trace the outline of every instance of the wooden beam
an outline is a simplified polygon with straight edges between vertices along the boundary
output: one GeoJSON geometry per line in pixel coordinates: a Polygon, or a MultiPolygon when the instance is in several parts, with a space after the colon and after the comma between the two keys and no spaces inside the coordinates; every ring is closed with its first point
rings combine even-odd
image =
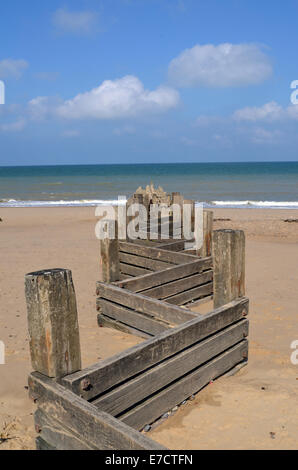
{"type": "Polygon", "coordinates": [[[202,316],[198,316],[190,321],[179,326],[161,333],[156,337],[148,340],[127,350],[87,368],[83,371],[70,375],[62,379],[62,383],[71,390],[87,399],[91,399],[132,376],[157,363],[216,332],[240,320],[248,314],[248,306],[249,302],[247,298],[242,298],[202,316]],[[85,379],[89,384],[88,389],[84,389],[85,379]]]}
{"type": "Polygon", "coordinates": [[[214,270],[214,306],[218,307],[245,295],[245,236],[243,230],[217,230],[213,232],[213,248],[214,270]]]}
{"type": "Polygon", "coordinates": [[[203,244],[200,250],[198,250],[198,255],[204,258],[212,255],[212,244],[213,222],[213,211],[205,210],[203,212],[203,244]]]}
{"type": "Polygon", "coordinates": [[[125,281],[114,283],[119,287],[123,287],[129,290],[134,292],[138,292],[148,288],[159,286],[167,282],[178,280],[187,276],[201,272],[209,269],[212,265],[212,258],[206,258],[204,259],[197,259],[189,263],[185,263],[181,265],[169,267],[164,270],[160,272],[148,273],[138,277],[138,278],[125,281]]]}
{"type": "MultiPolygon", "coordinates": [[[[167,322],[173,325],[183,323],[196,317],[197,315],[185,309],[154,299],[150,298],[138,293],[133,293],[119,287],[102,283],[98,283],[97,287],[99,292],[100,297],[114,302],[137,311],[148,314],[156,318],[167,322]]],[[[100,306],[99,300],[97,303],[100,306]]]]}
{"type": "Polygon", "coordinates": [[[163,299],[168,303],[176,305],[183,305],[192,301],[194,301],[200,298],[205,296],[209,296],[213,291],[213,282],[209,282],[205,284],[188,290],[167,298],[163,299]]]}
{"type": "Polygon", "coordinates": [[[29,390],[30,396],[36,400],[38,405],[39,409],[48,415],[52,416],[64,426],[73,431],[81,437],[81,439],[100,450],[111,449],[123,450],[162,449],[162,446],[144,436],[105,412],[102,412],[82,398],[67,390],[62,386],[56,383],[50,379],[38,373],[35,372],[29,375],[29,390]]]}
{"type": "Polygon", "coordinates": [[[118,415],[120,420],[134,428],[140,430],[147,424],[151,423],[167,411],[201,389],[213,380],[219,377],[239,363],[248,355],[248,344],[246,339],[239,343],[197,369],[180,380],[170,385],[141,404],[122,415],[118,415]]]}
{"type": "Polygon", "coordinates": [[[131,254],[165,262],[167,263],[178,264],[185,263],[193,261],[197,259],[197,257],[193,255],[189,255],[185,253],[178,252],[174,252],[165,249],[161,249],[159,246],[155,248],[156,247],[138,245],[131,243],[123,242],[119,242],[120,251],[131,254]]]}
{"type": "Polygon", "coordinates": [[[101,313],[115,320],[117,320],[132,327],[143,331],[151,335],[155,335],[164,331],[168,329],[171,326],[169,324],[156,320],[154,317],[140,313],[110,301],[100,298],[99,297],[98,302],[101,313]]]}
{"type": "Polygon", "coordinates": [[[121,263],[124,263],[136,266],[143,268],[149,269],[153,271],[159,271],[165,269],[171,265],[167,262],[161,261],[155,259],[151,259],[146,257],[133,255],[134,254],[130,254],[120,251],[119,256],[121,263]]]}
{"type": "MultiPolygon", "coordinates": [[[[137,276],[141,276],[143,275],[150,274],[154,271],[138,266],[134,266],[129,264],[124,263],[120,263],[120,272],[123,274],[127,274],[133,277],[134,278],[137,276]]],[[[118,285],[117,281],[114,285],[118,285]]]]}
{"type": "Polygon", "coordinates": [[[99,261],[100,273],[100,278],[102,282],[113,282],[119,280],[120,272],[119,249],[117,221],[111,220],[112,221],[106,220],[107,229],[107,233],[108,237],[103,239],[99,239],[100,255],[99,261]],[[112,236],[114,228],[115,226],[115,237],[112,236]]]}
{"type": "Polygon", "coordinates": [[[115,329],[128,334],[147,339],[152,337],[155,336],[148,333],[146,333],[142,330],[139,330],[121,322],[121,321],[117,320],[117,321],[101,313],[97,315],[97,320],[99,328],[100,327],[106,327],[115,329]]]}
{"type": "Polygon", "coordinates": [[[160,299],[164,299],[173,295],[179,294],[189,289],[199,286],[213,280],[213,272],[210,270],[202,273],[194,274],[190,276],[181,279],[166,283],[160,286],[148,289],[142,291],[142,294],[150,297],[160,299]]]}
{"type": "Polygon", "coordinates": [[[92,402],[95,405],[101,410],[116,416],[152,395],[163,388],[216,356],[241,341],[248,335],[248,320],[244,319],[239,322],[200,342],[167,359],[150,369],[121,385],[92,402]]]}
{"type": "Polygon", "coordinates": [[[50,269],[26,274],[25,279],[25,293],[27,306],[31,361],[33,368],[37,371],[49,377],[58,378],[81,369],[81,360],[78,319],[77,313],[76,300],[71,271],[66,269],[50,269]]]}
{"type": "Polygon", "coordinates": [[[174,241],[163,243],[163,241],[160,243],[159,248],[166,250],[178,252],[183,251],[185,246],[185,241],[183,240],[174,240],[174,241]]]}

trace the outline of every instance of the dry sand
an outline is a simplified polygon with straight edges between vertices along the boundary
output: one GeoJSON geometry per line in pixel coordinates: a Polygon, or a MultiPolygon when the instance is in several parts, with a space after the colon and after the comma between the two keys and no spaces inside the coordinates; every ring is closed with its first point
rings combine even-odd
{"type": "MultiPolygon", "coordinates": [[[[202,390],[194,400],[181,407],[176,413],[147,435],[172,449],[298,449],[298,443],[298,366],[290,363],[290,343],[298,338],[297,318],[298,262],[298,223],[282,222],[287,218],[298,218],[298,211],[240,209],[236,210],[219,209],[214,211],[216,218],[228,218],[232,220],[215,222],[215,228],[240,228],[245,230],[247,241],[247,294],[250,299],[250,348],[249,365],[233,377],[222,378],[202,390]]],[[[95,283],[98,277],[98,244],[94,232],[95,223],[94,208],[9,208],[0,211],[1,268],[0,273],[0,339],[6,344],[6,365],[0,365],[0,449],[34,449],[34,437],[33,414],[35,406],[28,398],[26,387],[28,374],[31,370],[28,346],[26,312],[24,297],[24,273],[40,269],[58,267],[72,269],[77,296],[83,361],[84,367],[142,341],[138,338],[109,329],[98,328],[96,322],[95,299],[95,283]]]]}

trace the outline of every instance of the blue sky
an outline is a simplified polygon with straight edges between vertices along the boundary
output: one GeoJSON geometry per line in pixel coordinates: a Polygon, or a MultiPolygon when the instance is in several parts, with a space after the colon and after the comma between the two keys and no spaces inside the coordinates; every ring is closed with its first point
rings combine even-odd
{"type": "Polygon", "coordinates": [[[0,79],[5,83],[6,101],[0,108],[0,165],[96,163],[235,161],[298,160],[297,147],[298,106],[291,103],[291,81],[298,79],[297,26],[298,2],[293,0],[278,1],[210,0],[74,0],[63,2],[56,0],[11,0],[1,4],[0,59],[0,79]]]}

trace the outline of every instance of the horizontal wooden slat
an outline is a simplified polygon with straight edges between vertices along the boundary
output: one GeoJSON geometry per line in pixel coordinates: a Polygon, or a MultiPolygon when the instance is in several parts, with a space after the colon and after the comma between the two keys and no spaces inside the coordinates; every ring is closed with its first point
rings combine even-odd
{"type": "Polygon", "coordinates": [[[66,427],[72,429],[86,441],[98,449],[104,450],[113,449],[126,449],[134,450],[164,448],[157,443],[149,439],[108,414],[99,410],[94,406],[57,383],[47,377],[35,372],[29,375],[29,388],[31,397],[37,400],[38,407],[45,413],[53,416],[66,427]]]}
{"type": "Polygon", "coordinates": [[[239,343],[197,369],[193,372],[187,375],[182,379],[170,385],[138,406],[132,409],[128,412],[119,416],[120,420],[136,429],[141,430],[146,424],[151,423],[167,411],[201,389],[213,380],[219,377],[239,363],[243,361],[243,358],[247,356],[248,348],[248,343],[246,339],[239,343]]]}
{"type": "Polygon", "coordinates": [[[97,288],[99,293],[99,297],[109,300],[142,313],[147,313],[156,318],[167,322],[171,324],[178,324],[183,323],[191,319],[196,317],[196,314],[176,306],[168,304],[165,302],[150,298],[138,293],[133,293],[122,288],[104,283],[98,283],[97,288]]]}
{"type": "Polygon", "coordinates": [[[174,241],[163,243],[163,241],[161,241],[161,243],[159,246],[160,249],[168,250],[177,252],[180,251],[184,250],[185,242],[185,240],[176,240],[178,241],[174,241]]]}
{"type": "Polygon", "coordinates": [[[143,256],[152,259],[174,264],[180,264],[189,262],[193,260],[197,259],[197,257],[192,255],[188,255],[184,253],[177,252],[173,252],[168,250],[161,249],[158,247],[153,247],[137,245],[125,242],[120,242],[119,245],[120,249],[120,253],[123,252],[133,254],[139,256],[143,256]]]}
{"type": "Polygon", "coordinates": [[[118,320],[117,321],[103,314],[98,314],[97,317],[97,321],[99,326],[102,327],[106,327],[115,329],[128,334],[147,339],[152,337],[155,336],[148,333],[146,333],[142,330],[139,330],[130,326],[125,324],[118,320]]]}
{"type": "Polygon", "coordinates": [[[189,303],[184,305],[184,306],[189,308],[191,309],[198,306],[211,301],[213,300],[213,296],[211,295],[209,296],[207,296],[195,301],[189,303]]]}
{"type": "Polygon", "coordinates": [[[120,281],[121,280],[125,280],[132,279],[134,278],[134,276],[126,274],[121,273],[119,276],[120,281]]]}
{"type": "Polygon", "coordinates": [[[212,266],[212,258],[198,259],[181,265],[169,267],[164,270],[160,272],[152,273],[148,273],[144,275],[140,276],[136,279],[129,280],[124,282],[122,281],[114,283],[116,286],[123,287],[131,291],[136,292],[153,287],[158,286],[163,284],[174,280],[178,280],[187,276],[201,272],[208,269],[212,266]]]}
{"type": "Polygon", "coordinates": [[[173,356],[125,383],[99,398],[93,402],[98,408],[115,416],[121,413],[135,405],[180,377],[203,364],[237,343],[243,340],[248,334],[248,320],[245,319],[221,331],[173,356]]]}
{"type": "Polygon", "coordinates": [[[159,321],[145,314],[140,313],[110,301],[100,298],[99,297],[98,304],[103,314],[120,321],[128,325],[143,331],[152,335],[155,335],[162,332],[166,330],[170,327],[169,325],[159,321]]]}
{"type": "Polygon", "coordinates": [[[213,291],[213,282],[208,282],[208,283],[180,293],[176,295],[163,299],[167,302],[171,304],[178,305],[183,305],[204,296],[209,296],[213,291]]]}
{"type": "Polygon", "coordinates": [[[162,270],[166,268],[170,265],[170,263],[144,257],[126,253],[120,251],[119,254],[119,258],[121,263],[124,263],[143,268],[149,269],[153,271],[157,271],[162,270]]]}
{"type": "Polygon", "coordinates": [[[148,340],[127,350],[87,368],[83,371],[77,372],[67,376],[62,379],[62,383],[71,390],[87,399],[90,399],[106,391],[112,387],[155,364],[218,331],[238,321],[248,314],[249,302],[247,298],[242,298],[217,309],[203,316],[199,316],[192,320],[179,326],[160,334],[156,337],[148,340]],[[90,386],[87,390],[83,390],[81,384],[84,379],[88,379],[90,386]]]}
{"type": "Polygon", "coordinates": [[[68,428],[62,423],[58,421],[50,414],[45,413],[42,409],[38,408],[34,415],[34,419],[35,425],[39,430],[40,434],[39,435],[47,445],[57,450],[95,450],[98,448],[90,444],[82,439],[80,435],[76,433],[73,429],[68,428]]]}
{"type": "Polygon", "coordinates": [[[211,281],[214,273],[210,270],[203,273],[196,274],[186,277],[182,279],[173,281],[160,286],[145,290],[140,292],[145,295],[153,298],[162,299],[185,291],[194,287],[196,287],[211,281]]]}
{"type": "Polygon", "coordinates": [[[127,274],[134,277],[139,276],[141,276],[149,273],[150,275],[152,272],[152,271],[147,269],[136,266],[130,265],[131,264],[120,263],[120,270],[122,274],[127,274]]]}

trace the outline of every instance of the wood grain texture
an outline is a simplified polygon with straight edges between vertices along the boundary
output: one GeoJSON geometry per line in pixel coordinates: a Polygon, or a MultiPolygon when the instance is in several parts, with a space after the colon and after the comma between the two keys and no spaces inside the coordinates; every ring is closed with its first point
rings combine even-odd
{"type": "Polygon", "coordinates": [[[165,302],[150,298],[138,293],[133,293],[119,287],[102,283],[98,283],[97,288],[99,293],[99,297],[109,300],[139,312],[145,313],[150,315],[157,319],[165,321],[171,324],[178,324],[183,323],[197,316],[197,315],[186,309],[181,308],[174,305],[170,305],[165,302]]]}
{"type": "Polygon", "coordinates": [[[27,274],[25,278],[25,293],[27,306],[31,361],[33,368],[46,376],[58,378],[81,369],[81,358],[78,321],[76,300],[71,271],[66,269],[50,269],[27,274]]]}
{"type": "Polygon", "coordinates": [[[190,275],[202,272],[202,271],[210,269],[212,265],[212,260],[210,257],[203,259],[197,259],[193,261],[176,266],[174,266],[167,268],[161,272],[151,273],[146,273],[136,279],[114,283],[119,287],[123,287],[129,290],[134,292],[138,292],[152,287],[159,286],[165,283],[178,280],[190,275]]]}
{"type": "Polygon", "coordinates": [[[140,430],[147,424],[151,423],[167,411],[201,389],[213,380],[219,377],[239,363],[243,361],[243,357],[247,357],[248,351],[248,343],[246,339],[239,343],[197,369],[180,380],[178,380],[136,407],[124,414],[119,416],[119,419],[134,428],[140,430]]]}
{"type": "Polygon", "coordinates": [[[108,390],[114,386],[141,372],[145,369],[159,362],[228,326],[240,320],[248,314],[249,301],[246,297],[239,300],[232,302],[205,315],[197,317],[179,326],[161,333],[157,336],[118,354],[102,361],[81,371],[67,376],[62,379],[62,384],[77,394],[82,396],[87,399],[91,399],[108,390]],[[91,386],[86,390],[82,390],[82,383],[87,378],[91,386]]]}
{"type": "Polygon", "coordinates": [[[30,393],[37,401],[38,407],[42,412],[63,424],[64,427],[74,431],[84,441],[98,449],[105,450],[113,449],[122,450],[162,449],[163,447],[157,443],[147,438],[123,423],[104,412],[102,412],[82,398],[74,394],[52,380],[36,372],[29,375],[29,387],[30,393]]]}
{"type": "Polygon", "coordinates": [[[248,320],[245,319],[219,332],[181,352],[165,360],[154,367],[147,370],[143,373],[114,389],[110,392],[102,396],[92,403],[99,408],[115,416],[130,408],[184,375],[203,364],[247,337],[248,333],[248,320]]]}

